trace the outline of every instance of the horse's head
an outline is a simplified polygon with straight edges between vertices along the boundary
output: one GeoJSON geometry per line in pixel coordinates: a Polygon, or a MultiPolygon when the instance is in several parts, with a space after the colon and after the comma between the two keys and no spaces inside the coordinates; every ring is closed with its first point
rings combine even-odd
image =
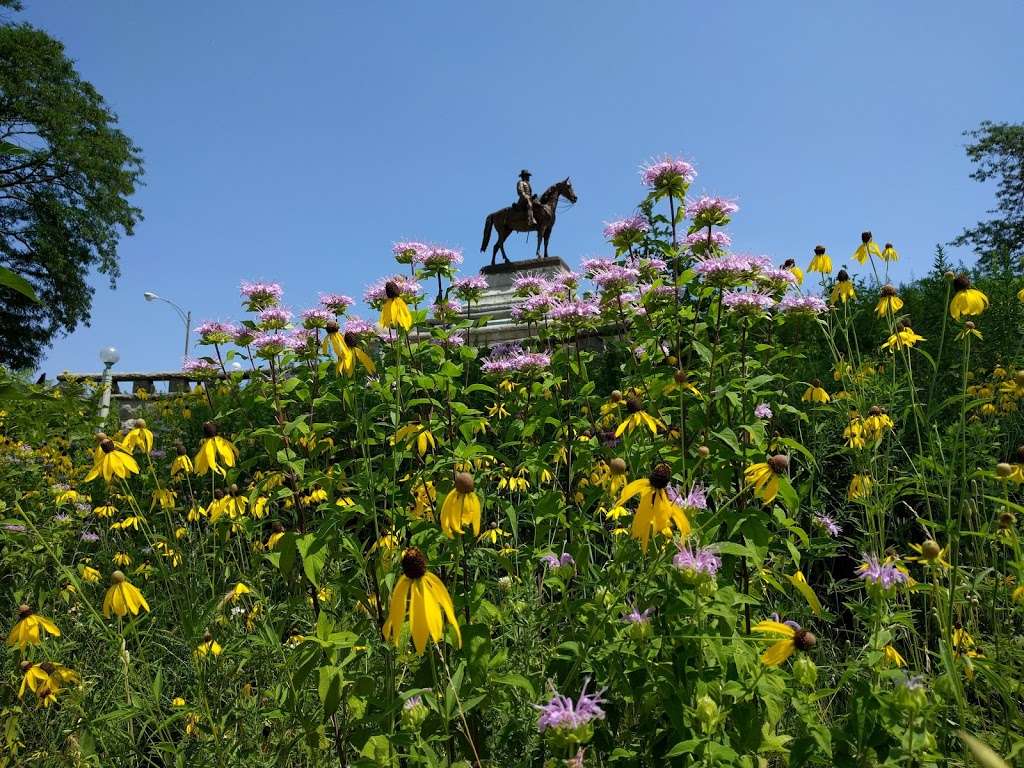
{"type": "Polygon", "coordinates": [[[566,176],[566,179],[557,183],[557,187],[560,194],[567,198],[572,203],[576,203],[578,198],[574,191],[570,178],[566,176]]]}

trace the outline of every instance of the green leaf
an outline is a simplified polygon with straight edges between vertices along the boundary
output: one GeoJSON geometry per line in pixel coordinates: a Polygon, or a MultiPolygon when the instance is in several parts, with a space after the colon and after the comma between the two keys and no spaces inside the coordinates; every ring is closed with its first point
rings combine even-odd
{"type": "Polygon", "coordinates": [[[319,588],[320,576],[326,564],[328,549],[326,540],[317,538],[312,534],[306,534],[296,539],[295,544],[301,556],[303,571],[308,579],[315,587],[319,588]]]}
{"type": "Polygon", "coordinates": [[[15,272],[5,267],[0,266],[0,286],[4,286],[17,292],[35,303],[41,303],[41,301],[30,283],[15,272]]]}
{"type": "Polygon", "coordinates": [[[27,149],[7,141],[0,141],[0,155],[5,156],[26,156],[32,153],[27,149]]]}
{"type": "Polygon", "coordinates": [[[522,675],[515,673],[507,673],[491,677],[491,682],[500,685],[505,685],[522,690],[531,700],[537,698],[537,692],[535,687],[529,679],[522,675]]]}
{"type": "Polygon", "coordinates": [[[325,721],[337,711],[341,699],[342,683],[342,677],[338,669],[332,666],[322,666],[319,671],[319,678],[318,691],[324,714],[325,721]]]}

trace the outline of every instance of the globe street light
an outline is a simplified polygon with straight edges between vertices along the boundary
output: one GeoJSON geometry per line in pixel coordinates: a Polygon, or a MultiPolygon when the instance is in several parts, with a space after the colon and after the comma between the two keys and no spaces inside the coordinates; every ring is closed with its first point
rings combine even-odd
{"type": "Polygon", "coordinates": [[[101,424],[105,422],[109,414],[109,410],[111,395],[111,367],[118,362],[120,358],[118,350],[111,345],[100,350],[99,357],[104,366],[101,384],[102,388],[101,403],[99,413],[101,424]]]}
{"type": "Polygon", "coordinates": [[[191,312],[183,309],[176,303],[151,291],[145,291],[143,295],[146,302],[162,301],[171,306],[178,314],[185,325],[185,336],[184,355],[187,359],[189,352],[189,340],[191,328],[191,312]]]}

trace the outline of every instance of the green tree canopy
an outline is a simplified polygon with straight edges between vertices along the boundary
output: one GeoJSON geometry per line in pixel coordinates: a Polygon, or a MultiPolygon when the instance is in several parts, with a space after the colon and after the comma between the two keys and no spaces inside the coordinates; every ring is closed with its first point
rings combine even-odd
{"type": "Polygon", "coordinates": [[[130,235],[142,212],[128,202],[143,171],[138,147],[116,127],[117,119],[94,87],[79,76],[60,42],[26,24],[4,23],[0,25],[0,278],[0,332],[0,363],[14,368],[32,366],[56,336],[89,321],[93,290],[87,282],[91,269],[107,275],[113,288],[119,273],[117,246],[122,235],[130,235]],[[19,276],[33,290],[27,291],[14,277],[19,276]]]}
{"type": "Polygon", "coordinates": [[[995,123],[984,120],[977,129],[964,133],[975,141],[965,147],[969,158],[977,167],[970,177],[980,182],[995,180],[997,184],[997,208],[989,212],[995,216],[966,230],[953,241],[954,245],[971,245],[979,257],[979,266],[986,271],[996,272],[1011,268],[1016,271],[1024,270],[1024,124],[995,123]]]}

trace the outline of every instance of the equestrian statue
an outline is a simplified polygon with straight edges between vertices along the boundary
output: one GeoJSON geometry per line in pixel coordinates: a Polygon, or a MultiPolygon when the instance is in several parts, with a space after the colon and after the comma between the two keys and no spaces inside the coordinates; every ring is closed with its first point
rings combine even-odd
{"type": "Polygon", "coordinates": [[[516,188],[518,200],[513,205],[491,213],[486,218],[481,252],[486,251],[490,240],[492,227],[497,230],[497,239],[492,251],[492,267],[495,263],[499,250],[506,263],[512,263],[505,252],[504,243],[511,232],[537,232],[536,258],[549,258],[548,244],[555,221],[558,200],[563,196],[573,204],[578,201],[569,177],[552,185],[538,197],[533,194],[529,179],[531,175],[529,171],[522,170],[516,188]],[[540,252],[542,242],[544,249],[543,257],[540,252]]]}

